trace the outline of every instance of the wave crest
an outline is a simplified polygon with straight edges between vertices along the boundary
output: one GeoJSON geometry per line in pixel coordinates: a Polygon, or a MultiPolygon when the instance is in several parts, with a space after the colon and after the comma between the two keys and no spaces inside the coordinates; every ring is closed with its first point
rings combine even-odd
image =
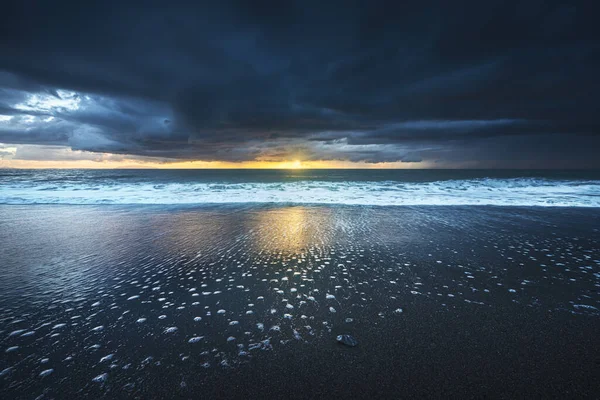
{"type": "Polygon", "coordinates": [[[320,181],[224,183],[178,183],[120,182],[92,181],[63,183],[13,182],[3,185],[0,191],[0,203],[6,204],[191,204],[265,203],[374,205],[385,206],[408,205],[473,205],[530,206],[600,207],[600,181],[563,181],[529,178],[499,179],[484,178],[464,180],[447,180],[430,182],[366,181],[356,181],[338,182],[320,181]]]}

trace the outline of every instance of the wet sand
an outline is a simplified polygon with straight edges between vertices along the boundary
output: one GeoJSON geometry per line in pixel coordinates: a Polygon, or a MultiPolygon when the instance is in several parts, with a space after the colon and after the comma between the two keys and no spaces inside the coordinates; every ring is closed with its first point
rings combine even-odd
{"type": "Polygon", "coordinates": [[[305,398],[326,397],[373,398],[455,397],[463,398],[596,397],[600,389],[600,346],[596,340],[600,331],[600,216],[597,209],[489,207],[252,207],[0,206],[0,347],[0,393],[9,398],[133,397],[305,398]],[[337,334],[352,334],[360,343],[354,349],[336,343],[337,334]]]}

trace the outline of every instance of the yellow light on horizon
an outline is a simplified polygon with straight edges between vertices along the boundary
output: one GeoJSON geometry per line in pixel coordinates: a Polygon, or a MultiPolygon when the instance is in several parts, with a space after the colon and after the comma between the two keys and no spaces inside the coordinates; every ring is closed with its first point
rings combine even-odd
{"type": "Polygon", "coordinates": [[[435,164],[424,162],[413,163],[395,162],[370,163],[339,160],[306,160],[302,161],[298,159],[286,161],[264,160],[258,160],[235,162],[230,161],[174,160],[167,160],[150,157],[139,157],[131,158],[110,153],[93,153],[77,150],[72,150],[63,146],[44,146],[44,150],[55,148],[54,155],[58,158],[49,160],[21,159],[17,158],[19,146],[9,147],[4,146],[5,153],[11,153],[0,157],[0,168],[45,169],[292,169],[296,170],[303,169],[408,169],[414,168],[418,169],[435,167],[435,164]],[[64,156],[64,160],[59,159],[64,156]]]}
{"type": "Polygon", "coordinates": [[[293,162],[290,168],[293,169],[301,169],[303,167],[301,161],[297,160],[293,162]]]}
{"type": "Polygon", "coordinates": [[[259,162],[258,165],[264,166],[268,168],[279,169],[303,169],[307,167],[306,165],[299,160],[295,160],[293,161],[270,162],[259,162]]]}

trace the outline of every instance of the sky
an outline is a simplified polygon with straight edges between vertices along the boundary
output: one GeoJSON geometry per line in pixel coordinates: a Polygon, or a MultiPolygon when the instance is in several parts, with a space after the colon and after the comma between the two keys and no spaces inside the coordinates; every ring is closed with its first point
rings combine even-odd
{"type": "Polygon", "coordinates": [[[382,168],[600,168],[600,31],[596,22],[599,7],[592,1],[327,1],[272,1],[166,2],[23,0],[5,3],[0,14],[0,167],[147,168],[295,167],[382,168]]]}

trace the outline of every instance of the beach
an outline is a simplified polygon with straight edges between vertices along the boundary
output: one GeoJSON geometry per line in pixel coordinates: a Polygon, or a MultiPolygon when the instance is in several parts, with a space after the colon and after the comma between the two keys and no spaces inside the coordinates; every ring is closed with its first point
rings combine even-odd
{"type": "Polygon", "coordinates": [[[0,400],[167,399],[600,399],[600,59],[597,3],[546,1],[438,2],[304,1],[133,2],[107,1],[11,1],[2,6],[0,66],[0,400]]]}
{"type": "Polygon", "coordinates": [[[367,398],[458,397],[462,398],[595,397],[600,389],[600,347],[597,342],[600,325],[600,215],[594,207],[409,206],[405,207],[305,205],[37,205],[0,205],[0,279],[1,339],[0,390],[9,398],[129,398],[276,398],[352,397],[367,398]],[[356,347],[344,346],[335,339],[345,333],[359,341],[356,347]]]}

